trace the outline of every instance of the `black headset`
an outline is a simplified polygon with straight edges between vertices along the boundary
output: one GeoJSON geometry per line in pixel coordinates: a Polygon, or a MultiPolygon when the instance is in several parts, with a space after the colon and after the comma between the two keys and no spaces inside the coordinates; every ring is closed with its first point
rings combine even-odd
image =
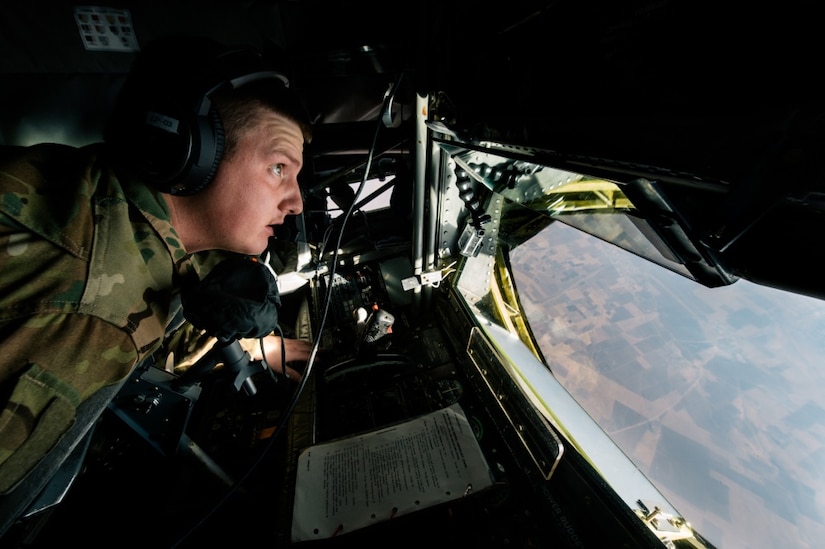
{"type": "Polygon", "coordinates": [[[184,196],[196,194],[206,188],[213,179],[224,153],[225,141],[224,126],[213,102],[214,94],[246,86],[254,82],[271,81],[284,88],[289,88],[289,80],[258,52],[248,48],[227,48],[208,38],[175,36],[156,40],[148,44],[138,56],[122,88],[115,111],[106,132],[106,140],[112,148],[118,165],[128,170],[142,181],[163,193],[184,196]]]}

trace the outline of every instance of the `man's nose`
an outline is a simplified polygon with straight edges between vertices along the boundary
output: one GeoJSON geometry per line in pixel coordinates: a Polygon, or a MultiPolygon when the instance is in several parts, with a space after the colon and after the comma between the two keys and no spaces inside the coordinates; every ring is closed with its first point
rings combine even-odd
{"type": "Polygon", "coordinates": [[[290,215],[299,215],[303,210],[303,200],[301,190],[297,180],[297,178],[292,180],[289,190],[283,198],[282,209],[290,215]]]}
{"type": "Polygon", "coordinates": [[[297,215],[303,212],[303,203],[300,195],[298,195],[298,199],[293,206],[292,204],[288,209],[288,213],[291,215],[297,215]]]}

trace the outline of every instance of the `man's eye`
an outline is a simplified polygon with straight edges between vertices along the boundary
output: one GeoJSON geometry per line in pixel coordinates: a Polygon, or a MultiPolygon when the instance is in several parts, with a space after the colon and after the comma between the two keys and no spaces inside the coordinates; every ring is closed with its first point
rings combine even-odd
{"type": "Polygon", "coordinates": [[[280,163],[272,165],[271,165],[269,169],[275,176],[279,176],[279,177],[283,176],[284,165],[280,163]]]}

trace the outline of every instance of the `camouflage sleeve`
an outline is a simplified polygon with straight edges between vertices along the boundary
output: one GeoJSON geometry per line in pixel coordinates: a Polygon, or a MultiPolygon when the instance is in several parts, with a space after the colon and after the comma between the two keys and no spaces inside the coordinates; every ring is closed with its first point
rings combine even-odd
{"type": "Polygon", "coordinates": [[[3,341],[3,362],[12,366],[13,376],[3,384],[9,386],[11,391],[4,409],[0,413],[0,494],[13,488],[55,444],[74,422],[78,406],[97,390],[126,376],[137,360],[137,352],[129,336],[115,326],[94,317],[79,314],[49,313],[30,317],[3,341]]]}

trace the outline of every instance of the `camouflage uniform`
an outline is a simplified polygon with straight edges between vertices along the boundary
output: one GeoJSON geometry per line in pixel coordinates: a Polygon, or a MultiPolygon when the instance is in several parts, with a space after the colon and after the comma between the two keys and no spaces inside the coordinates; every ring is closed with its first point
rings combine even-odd
{"type": "Polygon", "coordinates": [[[0,152],[0,392],[0,493],[11,489],[43,457],[73,423],[78,405],[100,388],[124,378],[138,362],[150,355],[162,342],[173,296],[184,277],[194,276],[198,266],[185,252],[170,222],[170,213],[161,195],[134,181],[119,181],[102,160],[98,145],[79,148],[49,144],[30,147],[5,147],[0,152]]]}

